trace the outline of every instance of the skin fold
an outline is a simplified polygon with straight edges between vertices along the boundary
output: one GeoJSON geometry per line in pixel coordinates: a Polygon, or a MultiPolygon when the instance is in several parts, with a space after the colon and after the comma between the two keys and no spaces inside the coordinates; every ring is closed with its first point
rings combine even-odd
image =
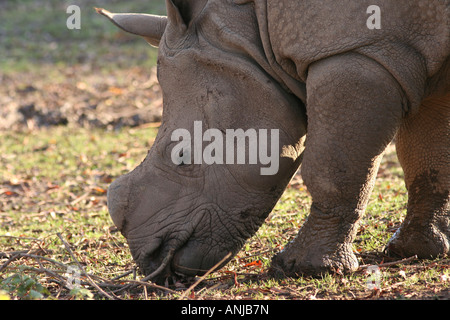
{"type": "Polygon", "coordinates": [[[248,238],[254,234],[271,211],[300,165],[303,178],[313,200],[310,214],[295,240],[273,259],[272,272],[282,276],[317,275],[327,272],[351,272],[359,267],[352,249],[359,219],[364,215],[384,149],[395,140],[409,195],[408,212],[402,225],[385,248],[392,255],[431,258],[450,253],[450,4],[448,0],[415,0],[405,4],[394,0],[362,1],[349,0],[335,1],[208,0],[196,1],[167,0],[167,17],[135,14],[113,14],[101,9],[97,10],[124,30],[141,36],[152,45],[159,46],[158,75],[164,98],[163,121],[154,145],[140,166],[115,181],[108,190],[108,205],[113,221],[127,239],[133,257],[146,275],[158,269],[168,252],[173,252],[173,258],[156,279],[161,281],[173,274],[192,276],[203,274],[229,254],[236,254],[248,238]],[[170,155],[177,143],[172,140],[173,130],[184,129],[193,134],[195,121],[201,121],[205,129],[216,128],[222,133],[229,129],[275,129],[279,131],[279,169],[275,175],[260,175],[262,164],[210,164],[190,162],[174,164],[170,155]],[[369,28],[367,8],[373,4],[380,8],[380,28],[369,28]]]}

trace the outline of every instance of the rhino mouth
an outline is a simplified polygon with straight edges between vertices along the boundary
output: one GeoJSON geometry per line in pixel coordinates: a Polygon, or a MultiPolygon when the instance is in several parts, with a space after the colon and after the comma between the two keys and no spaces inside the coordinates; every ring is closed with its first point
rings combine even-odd
{"type": "Polygon", "coordinates": [[[167,274],[166,270],[170,265],[174,255],[175,250],[174,249],[170,249],[167,254],[165,258],[162,261],[159,267],[157,267],[154,271],[147,275],[146,276],[142,281],[150,281],[154,280],[156,282],[160,282],[161,279],[164,278],[164,274],[168,275],[167,274]]]}
{"type": "Polygon", "coordinates": [[[193,279],[196,275],[205,273],[209,270],[201,270],[194,268],[183,266],[178,263],[177,252],[175,249],[170,249],[162,260],[159,264],[155,264],[151,258],[147,258],[146,261],[140,267],[143,272],[145,276],[141,281],[151,281],[155,283],[160,285],[164,285],[168,286],[171,279],[173,283],[179,280],[184,280],[189,281],[193,279]]]}
{"type": "Polygon", "coordinates": [[[176,274],[173,270],[172,264],[176,251],[173,247],[167,250],[163,251],[162,248],[157,249],[152,252],[147,253],[140,259],[137,262],[139,268],[144,277],[141,281],[150,281],[160,285],[167,284],[167,279],[175,276],[176,274]]]}
{"type": "Polygon", "coordinates": [[[140,269],[145,276],[144,281],[151,281],[161,285],[163,284],[168,285],[170,279],[174,282],[181,280],[190,281],[197,276],[208,274],[219,269],[229,262],[233,256],[232,251],[225,254],[219,254],[203,255],[199,253],[204,253],[201,249],[193,250],[195,247],[195,241],[187,241],[177,249],[171,247],[168,249],[159,248],[148,254],[146,254],[139,264],[140,269]]]}
{"type": "Polygon", "coordinates": [[[188,244],[176,252],[172,260],[171,264],[171,268],[174,274],[181,277],[186,278],[191,278],[197,276],[201,276],[208,274],[217,270],[224,266],[233,256],[232,252],[217,253],[204,256],[200,255],[191,254],[192,250],[188,244]]]}
{"type": "Polygon", "coordinates": [[[167,284],[167,279],[171,278],[175,280],[184,279],[188,279],[198,274],[200,270],[195,269],[191,267],[187,267],[183,266],[180,257],[187,255],[193,257],[194,255],[189,253],[189,249],[192,245],[193,241],[191,241],[189,236],[185,241],[175,244],[170,242],[166,243],[160,239],[156,240],[145,249],[142,259],[137,259],[139,268],[145,276],[144,281],[152,281],[158,284],[167,284]]]}

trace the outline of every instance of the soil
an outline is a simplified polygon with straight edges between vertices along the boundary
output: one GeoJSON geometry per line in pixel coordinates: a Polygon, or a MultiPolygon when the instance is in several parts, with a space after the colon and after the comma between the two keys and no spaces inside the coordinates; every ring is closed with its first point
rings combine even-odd
{"type": "Polygon", "coordinates": [[[124,126],[135,127],[151,122],[160,122],[162,115],[162,96],[156,75],[156,68],[148,70],[141,68],[133,68],[125,70],[93,70],[90,66],[65,67],[60,69],[53,67],[38,73],[28,73],[0,74],[0,130],[13,130],[34,129],[59,125],[71,125],[91,128],[97,127],[115,130],[124,126]]]}

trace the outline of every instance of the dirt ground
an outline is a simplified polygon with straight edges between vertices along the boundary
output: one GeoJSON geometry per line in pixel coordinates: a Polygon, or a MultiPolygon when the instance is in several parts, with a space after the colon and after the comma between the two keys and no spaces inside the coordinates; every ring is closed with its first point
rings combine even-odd
{"type": "Polygon", "coordinates": [[[11,130],[34,129],[57,125],[72,125],[91,128],[96,127],[111,129],[117,129],[123,126],[135,127],[147,123],[161,121],[162,111],[162,95],[156,76],[156,69],[146,70],[136,68],[114,71],[104,75],[101,71],[93,71],[86,67],[80,66],[60,69],[53,68],[47,72],[51,75],[39,73],[20,73],[4,75],[0,74],[0,130],[11,130]]]}

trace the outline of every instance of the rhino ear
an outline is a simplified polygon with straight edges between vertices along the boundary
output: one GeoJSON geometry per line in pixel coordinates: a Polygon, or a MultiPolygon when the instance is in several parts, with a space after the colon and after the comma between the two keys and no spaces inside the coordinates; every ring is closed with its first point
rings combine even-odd
{"type": "Polygon", "coordinates": [[[141,36],[150,44],[157,47],[166,28],[167,24],[167,17],[146,14],[124,13],[112,13],[104,9],[96,8],[97,13],[104,15],[118,27],[127,32],[141,36]]]}
{"type": "Polygon", "coordinates": [[[173,1],[174,0],[166,0],[166,7],[168,18],[168,20],[172,22],[176,27],[180,29],[180,31],[184,31],[187,29],[187,25],[188,21],[186,21],[186,17],[183,17],[179,8],[173,1]]]}
{"type": "Polygon", "coordinates": [[[208,0],[166,0],[166,6],[169,19],[172,22],[182,31],[185,31],[191,23],[195,21],[196,18],[207,4],[208,0]]]}

